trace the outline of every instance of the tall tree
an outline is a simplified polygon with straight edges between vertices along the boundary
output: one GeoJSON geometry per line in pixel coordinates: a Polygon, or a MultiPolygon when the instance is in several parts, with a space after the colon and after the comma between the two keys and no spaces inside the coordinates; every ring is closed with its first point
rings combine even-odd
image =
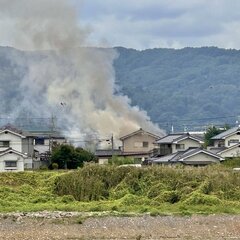
{"type": "Polygon", "coordinates": [[[53,163],[57,163],[59,168],[62,169],[75,169],[79,167],[82,167],[85,161],[86,162],[95,161],[96,159],[94,155],[90,152],[81,148],[75,148],[74,146],[70,145],[59,145],[55,147],[54,147],[52,152],[51,161],[53,163]]]}
{"type": "Polygon", "coordinates": [[[214,126],[210,127],[209,127],[204,135],[204,145],[205,147],[210,146],[214,145],[213,144],[213,140],[211,138],[219,134],[224,131],[226,131],[221,129],[220,129],[214,126]]]}

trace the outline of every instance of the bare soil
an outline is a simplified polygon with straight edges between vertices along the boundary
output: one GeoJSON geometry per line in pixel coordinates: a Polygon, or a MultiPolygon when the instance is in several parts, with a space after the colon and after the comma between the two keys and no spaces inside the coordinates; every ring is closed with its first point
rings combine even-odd
{"type": "Polygon", "coordinates": [[[152,217],[148,215],[138,217],[90,217],[85,219],[78,216],[57,218],[40,218],[25,216],[0,216],[0,239],[3,240],[7,239],[32,240],[54,240],[67,239],[75,240],[110,239],[132,239],[136,240],[153,239],[182,239],[186,240],[197,239],[225,240],[232,239],[240,239],[240,216],[220,215],[182,217],[174,216],[160,216],[152,217]]]}

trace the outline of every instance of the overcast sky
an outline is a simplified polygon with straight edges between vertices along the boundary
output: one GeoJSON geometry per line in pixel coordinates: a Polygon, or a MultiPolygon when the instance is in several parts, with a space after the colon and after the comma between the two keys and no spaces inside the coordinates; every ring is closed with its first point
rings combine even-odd
{"type": "Polygon", "coordinates": [[[122,46],[130,48],[142,49],[163,47],[178,48],[190,46],[194,47],[205,46],[216,46],[224,48],[233,48],[240,49],[240,0],[87,0],[83,1],[83,6],[79,6],[80,0],[73,0],[79,12],[79,22],[90,27],[92,31],[90,38],[93,44],[98,43],[109,46],[122,46]]]}

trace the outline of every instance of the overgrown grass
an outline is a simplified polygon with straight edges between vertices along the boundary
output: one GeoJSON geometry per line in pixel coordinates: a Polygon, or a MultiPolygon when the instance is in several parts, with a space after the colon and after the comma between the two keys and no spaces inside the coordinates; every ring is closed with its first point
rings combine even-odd
{"type": "Polygon", "coordinates": [[[0,212],[19,211],[61,210],[68,211],[87,211],[96,212],[107,211],[113,214],[144,213],[148,213],[153,216],[158,215],[172,214],[190,215],[196,213],[200,214],[223,213],[240,213],[240,173],[232,171],[232,169],[222,165],[215,165],[201,168],[187,167],[152,167],[142,168],[107,166],[89,165],[81,169],[75,171],[63,172],[58,171],[44,172],[0,173],[0,212]]]}

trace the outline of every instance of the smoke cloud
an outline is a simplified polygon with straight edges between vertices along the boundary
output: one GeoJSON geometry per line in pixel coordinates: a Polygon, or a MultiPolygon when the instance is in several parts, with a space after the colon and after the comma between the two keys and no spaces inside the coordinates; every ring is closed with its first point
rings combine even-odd
{"type": "Polygon", "coordinates": [[[92,48],[87,48],[90,30],[80,25],[76,11],[68,0],[0,0],[0,27],[4,25],[4,30],[7,34],[5,41],[10,45],[23,50],[28,50],[27,57],[23,54],[17,55],[12,52],[8,57],[15,65],[20,66],[26,70],[22,75],[18,89],[20,96],[16,103],[16,99],[10,104],[15,117],[24,113],[32,114],[32,116],[44,116],[52,114],[57,117],[58,125],[63,126],[72,137],[77,133],[84,137],[94,134],[98,136],[108,136],[112,134],[117,137],[135,130],[142,128],[162,136],[163,131],[151,122],[145,111],[140,110],[137,106],[132,108],[130,99],[126,96],[115,94],[116,90],[113,62],[117,55],[116,51],[112,49],[92,48]]]}

